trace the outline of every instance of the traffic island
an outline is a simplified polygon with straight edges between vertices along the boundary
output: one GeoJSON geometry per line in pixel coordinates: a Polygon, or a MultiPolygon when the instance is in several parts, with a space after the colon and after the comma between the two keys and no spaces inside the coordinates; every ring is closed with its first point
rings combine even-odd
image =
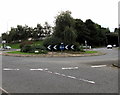
{"type": "Polygon", "coordinates": [[[68,53],[62,52],[49,52],[46,54],[36,54],[32,53],[34,54],[30,53],[31,54],[28,53],[24,54],[20,53],[22,54],[18,53],[6,52],[5,52],[1,54],[5,56],[9,56],[22,57],[78,57],[91,56],[95,56],[104,55],[106,54],[101,52],[89,53],[70,53],[66,52],[68,53]]]}

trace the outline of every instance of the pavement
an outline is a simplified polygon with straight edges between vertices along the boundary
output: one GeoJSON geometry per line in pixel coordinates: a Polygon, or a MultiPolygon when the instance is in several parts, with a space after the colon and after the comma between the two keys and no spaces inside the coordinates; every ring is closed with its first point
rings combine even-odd
{"type": "Polygon", "coordinates": [[[104,48],[99,48],[101,49],[96,49],[96,50],[107,53],[106,54],[106,55],[97,56],[77,57],[22,57],[6,56],[2,56],[2,89],[3,89],[9,93],[118,93],[118,68],[113,67],[112,64],[117,64],[118,62],[118,53],[117,49],[109,50],[108,50],[104,48]]]}

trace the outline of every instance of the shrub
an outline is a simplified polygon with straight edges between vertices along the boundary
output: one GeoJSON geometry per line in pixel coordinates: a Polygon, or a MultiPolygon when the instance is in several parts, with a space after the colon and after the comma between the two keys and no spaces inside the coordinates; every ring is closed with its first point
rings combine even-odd
{"type": "Polygon", "coordinates": [[[39,45],[37,45],[33,47],[36,49],[43,50],[46,50],[46,47],[39,45]]]}
{"type": "Polygon", "coordinates": [[[56,37],[52,36],[53,37],[50,37],[44,40],[43,44],[45,47],[49,45],[53,45],[58,44],[62,42],[62,40],[56,37]]]}
{"type": "Polygon", "coordinates": [[[33,47],[29,45],[26,45],[21,48],[21,52],[28,52],[26,53],[33,51],[33,47]]]}
{"type": "Polygon", "coordinates": [[[31,41],[25,41],[20,44],[20,48],[23,48],[24,46],[29,45],[29,46],[33,44],[33,42],[31,41]]]}
{"type": "Polygon", "coordinates": [[[44,46],[40,46],[36,45],[38,46],[26,45],[21,48],[21,52],[34,53],[36,52],[34,51],[39,51],[39,52],[35,54],[47,54],[47,51],[45,47],[44,46]]]}

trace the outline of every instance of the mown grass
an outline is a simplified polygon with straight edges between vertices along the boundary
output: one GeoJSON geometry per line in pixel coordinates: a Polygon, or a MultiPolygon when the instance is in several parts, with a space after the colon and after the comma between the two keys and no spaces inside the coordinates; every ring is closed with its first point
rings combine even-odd
{"type": "MultiPolygon", "coordinates": [[[[20,43],[17,43],[13,44],[9,43],[5,45],[12,47],[10,48],[14,49],[20,49],[20,43]]],[[[43,41],[35,41],[34,40],[33,45],[39,45],[43,46],[43,41]]]]}
{"type": "MultiPolygon", "coordinates": [[[[75,52],[71,51],[70,53],[69,51],[65,53],[76,54],[88,54],[97,53],[97,51],[91,51],[79,52],[75,52]]],[[[15,54],[36,54],[34,53],[26,53],[19,51],[11,51],[13,52],[8,52],[6,53],[15,54]]],[[[60,53],[59,51],[58,53],[60,53]]]]}
{"type": "Polygon", "coordinates": [[[6,53],[15,54],[36,54],[34,53],[26,53],[19,51],[11,51],[13,52],[8,52],[6,53]]]}
{"type": "Polygon", "coordinates": [[[7,46],[9,46],[13,49],[19,49],[20,48],[19,45],[21,44],[17,43],[15,44],[7,44],[7,46]]]}
{"type": "Polygon", "coordinates": [[[97,51],[85,51],[85,53],[89,54],[93,53],[97,53],[97,51]]]}

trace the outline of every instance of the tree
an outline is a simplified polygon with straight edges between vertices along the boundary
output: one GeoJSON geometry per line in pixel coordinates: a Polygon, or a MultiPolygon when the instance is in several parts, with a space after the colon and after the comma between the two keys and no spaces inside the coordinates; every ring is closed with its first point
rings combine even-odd
{"type": "Polygon", "coordinates": [[[42,34],[46,37],[49,37],[52,33],[52,27],[47,23],[49,22],[45,22],[43,29],[44,33],[43,31],[44,34],[42,34]]]}
{"type": "Polygon", "coordinates": [[[76,35],[74,27],[75,23],[75,22],[72,16],[71,17],[71,12],[69,11],[64,11],[66,12],[61,12],[56,18],[55,24],[54,31],[53,35],[58,38],[62,40],[63,42],[67,44],[68,43],[75,42],[76,38],[76,35]]]}
{"type": "Polygon", "coordinates": [[[43,31],[43,26],[42,28],[41,24],[37,24],[37,27],[34,28],[33,37],[35,40],[39,40],[40,37],[42,37],[43,31]]]}
{"type": "Polygon", "coordinates": [[[89,35],[90,35],[89,31],[86,26],[84,22],[80,19],[75,19],[75,27],[77,36],[76,41],[80,43],[78,44],[84,44],[86,39],[88,42],[90,37],[89,35]]]}

